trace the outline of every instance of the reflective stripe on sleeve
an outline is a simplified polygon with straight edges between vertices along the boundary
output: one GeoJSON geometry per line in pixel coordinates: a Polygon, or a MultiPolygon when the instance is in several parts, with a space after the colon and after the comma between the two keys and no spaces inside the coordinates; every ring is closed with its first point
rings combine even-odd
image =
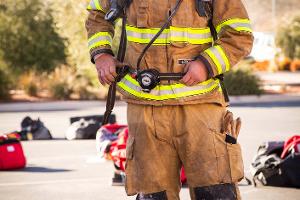
{"type": "MultiPolygon", "coordinates": [[[[185,28],[175,27],[171,26],[170,28],[164,30],[162,33],[154,42],[155,45],[162,45],[169,44],[172,42],[181,42],[193,44],[202,44],[211,43],[212,41],[211,33],[209,28],[185,28]]],[[[148,44],[155,35],[160,29],[161,28],[138,28],[133,26],[127,25],[126,28],[127,34],[127,38],[129,42],[133,42],[143,44],[148,44]]]]}
{"type": "Polygon", "coordinates": [[[99,2],[99,0],[91,0],[87,8],[89,10],[96,10],[104,12],[104,11],[99,2]]]}
{"type": "Polygon", "coordinates": [[[232,28],[237,31],[242,32],[253,32],[251,27],[250,20],[248,19],[232,18],[234,19],[229,19],[224,21],[220,24],[216,26],[216,30],[218,33],[226,26],[228,26],[232,28]]]}
{"type": "Polygon", "coordinates": [[[107,32],[99,32],[95,34],[89,38],[88,42],[88,46],[90,50],[97,47],[105,45],[110,45],[111,47],[112,43],[112,39],[111,35],[107,32]]]}
{"type": "Polygon", "coordinates": [[[229,60],[226,55],[222,47],[220,46],[214,46],[210,48],[205,50],[204,53],[206,53],[211,59],[214,63],[216,65],[218,74],[220,74],[224,73],[229,70],[230,66],[229,60]]]}
{"type": "Polygon", "coordinates": [[[130,94],[138,98],[159,101],[163,100],[174,99],[208,93],[219,87],[219,80],[217,79],[218,80],[211,79],[194,86],[190,87],[183,84],[178,83],[169,85],[158,85],[156,88],[152,89],[150,93],[143,92],[142,89],[136,80],[131,77],[130,75],[126,75],[118,84],[119,87],[130,94]]]}

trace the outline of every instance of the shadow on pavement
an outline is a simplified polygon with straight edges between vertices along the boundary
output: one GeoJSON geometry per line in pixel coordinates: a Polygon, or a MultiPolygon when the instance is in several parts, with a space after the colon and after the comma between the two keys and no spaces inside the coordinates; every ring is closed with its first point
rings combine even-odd
{"type": "Polygon", "coordinates": [[[230,106],[233,107],[264,107],[268,108],[275,107],[300,107],[300,101],[290,101],[288,102],[257,102],[241,103],[231,103],[230,106]]]}
{"type": "Polygon", "coordinates": [[[22,172],[37,173],[51,173],[66,172],[70,172],[74,170],[64,169],[58,169],[43,167],[29,166],[31,167],[27,167],[23,169],[17,170],[14,171],[17,172],[22,172]]]}

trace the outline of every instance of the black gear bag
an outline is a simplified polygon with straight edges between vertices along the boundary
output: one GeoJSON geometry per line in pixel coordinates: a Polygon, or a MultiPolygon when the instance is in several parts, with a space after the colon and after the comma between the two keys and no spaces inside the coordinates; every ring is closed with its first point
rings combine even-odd
{"type": "Polygon", "coordinates": [[[291,151],[285,158],[281,159],[280,155],[282,154],[284,146],[284,141],[280,142],[268,142],[264,143],[258,148],[258,152],[250,166],[250,170],[253,177],[254,186],[261,185],[267,186],[290,187],[300,188],[300,153],[295,152],[291,151]]]}

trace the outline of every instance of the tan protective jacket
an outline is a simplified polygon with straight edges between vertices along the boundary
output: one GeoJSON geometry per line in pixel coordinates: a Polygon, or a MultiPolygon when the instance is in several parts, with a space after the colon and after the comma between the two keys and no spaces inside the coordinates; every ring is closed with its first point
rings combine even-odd
{"type": "MultiPolygon", "coordinates": [[[[161,72],[183,72],[184,64],[180,64],[179,59],[192,59],[199,56],[206,66],[209,72],[210,79],[195,86],[189,87],[174,81],[165,82],[155,88],[149,93],[143,92],[135,79],[128,75],[124,78],[118,84],[119,91],[124,95],[126,101],[134,103],[157,105],[177,105],[210,102],[225,104],[219,81],[215,76],[226,72],[244,57],[248,55],[251,49],[253,41],[252,31],[247,13],[241,1],[242,0],[214,0],[213,9],[213,24],[218,34],[218,40],[214,42],[208,26],[208,17],[200,17],[196,9],[195,0],[183,0],[177,13],[172,20],[169,27],[165,30],[149,49],[146,53],[141,63],[141,69],[155,68],[161,72]]],[[[125,58],[125,62],[135,68],[137,64],[137,60],[143,49],[158,31],[167,19],[171,11],[176,4],[176,0],[133,0],[130,6],[127,10],[127,24],[126,28],[128,44],[125,58]]],[[[93,57],[104,49],[111,50],[112,39],[114,35],[114,25],[104,20],[105,13],[109,10],[109,0],[92,0],[88,6],[89,14],[86,24],[88,35],[90,52],[93,57]]]]}

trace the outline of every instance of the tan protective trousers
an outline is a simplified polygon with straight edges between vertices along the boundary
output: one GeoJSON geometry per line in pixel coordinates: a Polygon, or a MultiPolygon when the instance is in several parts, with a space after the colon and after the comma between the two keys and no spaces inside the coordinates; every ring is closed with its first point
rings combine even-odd
{"type": "MultiPolygon", "coordinates": [[[[128,195],[134,195],[138,193],[149,194],[165,191],[169,200],[179,200],[179,193],[181,188],[180,177],[180,170],[183,165],[184,167],[190,191],[191,198],[195,199],[194,189],[206,186],[211,186],[228,183],[237,183],[243,176],[243,167],[240,148],[239,144],[230,144],[225,142],[225,133],[221,133],[221,127],[226,108],[216,104],[212,103],[208,104],[183,105],[173,106],[159,106],[128,104],[128,109],[127,113],[128,117],[129,133],[127,144],[126,183],[126,191],[128,195]]],[[[236,186],[237,199],[240,199],[238,189],[236,186]]]]}

